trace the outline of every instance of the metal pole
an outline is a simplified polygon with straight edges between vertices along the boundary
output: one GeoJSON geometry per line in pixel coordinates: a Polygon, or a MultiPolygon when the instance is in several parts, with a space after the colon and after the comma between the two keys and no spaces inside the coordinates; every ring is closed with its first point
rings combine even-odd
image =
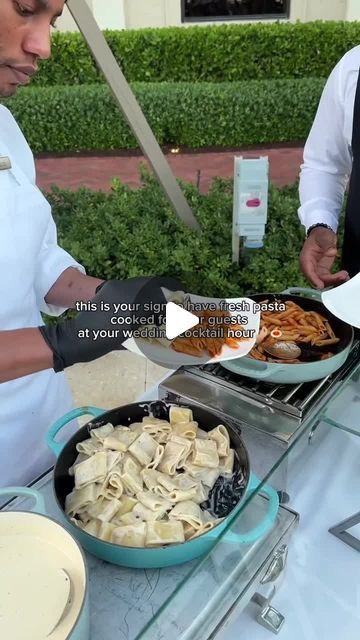
{"type": "Polygon", "coordinates": [[[78,27],[82,33],[97,63],[104,75],[116,99],[143,152],[149,161],[160,183],[175,211],[184,223],[193,230],[200,231],[200,226],[195,218],[189,205],[143,113],[106,40],[93,15],[91,10],[85,0],[68,0],[68,7],[78,27]]]}
{"type": "Polygon", "coordinates": [[[239,207],[240,206],[237,182],[237,158],[235,155],[234,160],[234,181],[233,212],[232,240],[232,260],[233,264],[239,265],[240,253],[240,238],[238,234],[238,219],[237,219],[239,207]]]}

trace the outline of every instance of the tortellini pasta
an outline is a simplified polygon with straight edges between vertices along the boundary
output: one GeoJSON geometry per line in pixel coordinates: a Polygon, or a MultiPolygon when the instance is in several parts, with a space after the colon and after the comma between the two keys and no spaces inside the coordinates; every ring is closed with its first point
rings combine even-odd
{"type": "Polygon", "coordinates": [[[131,547],[155,547],[183,543],[209,531],[221,521],[210,514],[202,506],[208,499],[209,493],[220,476],[231,477],[234,466],[234,450],[230,448],[230,438],[225,425],[219,425],[209,431],[202,430],[193,419],[192,411],[185,407],[171,406],[169,414],[169,421],[148,416],[128,426],[107,424],[91,430],[89,438],[76,446],[78,455],[68,474],[74,477],[74,488],[65,500],[65,511],[72,521],[85,532],[106,542],[131,547]]]}

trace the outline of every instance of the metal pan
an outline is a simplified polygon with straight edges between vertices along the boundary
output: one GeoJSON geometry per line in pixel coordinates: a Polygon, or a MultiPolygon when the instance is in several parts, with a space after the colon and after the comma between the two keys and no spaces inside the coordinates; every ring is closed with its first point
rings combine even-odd
{"type": "Polygon", "coordinates": [[[328,319],[336,335],[340,338],[340,342],[331,349],[335,354],[326,360],[311,362],[304,362],[297,364],[282,364],[261,362],[248,357],[221,362],[222,366],[233,373],[271,383],[292,384],[307,382],[324,378],[336,371],[343,365],[349,354],[354,338],[354,329],[330,313],[322,303],[320,292],[311,289],[291,288],[281,294],[257,294],[249,296],[257,303],[266,300],[283,302],[292,301],[299,305],[306,311],[316,311],[328,319]]]}
{"type": "MultiPolygon", "coordinates": [[[[236,514],[244,500],[259,487],[260,481],[251,473],[248,455],[240,434],[231,425],[224,422],[230,436],[231,446],[235,451],[235,464],[234,475],[226,487],[226,493],[230,499],[225,510],[221,515],[225,519],[210,531],[192,540],[179,544],[157,548],[135,548],[122,546],[103,541],[81,530],[64,514],[71,532],[88,552],[109,562],[122,566],[140,568],[157,568],[184,563],[209,552],[236,514]]],[[[58,458],[54,471],[53,486],[55,497],[60,509],[64,512],[65,498],[73,489],[75,479],[67,473],[77,457],[76,445],[89,437],[90,430],[108,423],[126,426],[134,422],[141,422],[143,417],[150,414],[168,420],[170,405],[160,401],[152,403],[131,404],[108,411],[91,407],[85,407],[72,411],[54,424],[47,435],[47,444],[58,458]],[[55,438],[63,426],[75,418],[88,413],[96,418],[80,429],[65,445],[55,442],[55,438]]],[[[275,520],[279,505],[277,493],[270,487],[265,485],[260,491],[268,497],[268,510],[262,521],[251,531],[240,533],[227,532],[224,539],[231,544],[249,544],[262,537],[272,526],[275,520]]],[[[198,422],[202,429],[208,431],[217,426],[220,422],[217,415],[191,404],[185,405],[193,411],[194,420],[198,422]]],[[[218,480],[211,492],[218,491],[218,480]]]]}

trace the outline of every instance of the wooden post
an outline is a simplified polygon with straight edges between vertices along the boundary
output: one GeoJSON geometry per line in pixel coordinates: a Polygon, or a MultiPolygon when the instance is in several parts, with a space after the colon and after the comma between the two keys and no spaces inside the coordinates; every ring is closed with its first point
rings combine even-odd
{"type": "Polygon", "coordinates": [[[196,231],[200,231],[200,227],[183,193],[180,188],[172,171],[138,103],[111,50],[88,5],[85,0],[68,0],[68,7],[79,29],[83,35],[99,67],[103,73],[116,99],[143,152],[149,161],[161,185],[176,213],[187,226],[196,231]]]}

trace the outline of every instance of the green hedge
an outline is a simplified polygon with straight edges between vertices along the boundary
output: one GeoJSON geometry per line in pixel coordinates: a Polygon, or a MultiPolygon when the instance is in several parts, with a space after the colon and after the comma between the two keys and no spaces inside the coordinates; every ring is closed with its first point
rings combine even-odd
{"type": "Polygon", "coordinates": [[[305,285],[305,281],[299,271],[298,258],[304,238],[304,234],[296,213],[298,206],[297,186],[280,190],[271,187],[266,241],[264,249],[256,252],[248,265],[233,266],[231,247],[233,190],[232,181],[216,179],[207,195],[201,195],[193,185],[182,185],[189,203],[202,228],[201,234],[190,231],[172,211],[156,180],[144,174],[142,188],[133,190],[115,181],[112,193],[92,192],[88,190],[73,192],[54,190],[48,195],[57,224],[60,244],[85,265],[90,274],[106,278],[123,278],[141,275],[172,275],[179,278],[190,292],[211,296],[233,296],[264,291],[280,291],[291,285],[305,285]]]}
{"type": "MultiPolygon", "coordinates": [[[[360,22],[320,22],[310,23],[243,24],[199,27],[184,27],[117,31],[105,31],[106,38],[116,58],[119,62],[129,82],[140,81],[194,82],[199,81],[217,82],[280,78],[327,77],[332,68],[347,50],[360,43],[360,22]]],[[[34,81],[39,85],[89,84],[103,82],[103,78],[96,66],[85,42],[80,34],[66,33],[55,33],[53,37],[53,54],[50,60],[43,63],[39,74],[34,81]]]]}
{"type": "MultiPolygon", "coordinates": [[[[236,146],[302,140],[306,138],[311,126],[324,83],[322,79],[303,79],[214,84],[189,84],[181,83],[136,84],[132,87],[160,145],[174,144],[194,148],[217,146],[232,147],[236,146]]],[[[55,152],[85,150],[102,150],[135,148],[137,144],[129,127],[123,118],[108,88],[103,86],[41,88],[24,90],[6,102],[22,128],[34,152],[55,152]]]]}

